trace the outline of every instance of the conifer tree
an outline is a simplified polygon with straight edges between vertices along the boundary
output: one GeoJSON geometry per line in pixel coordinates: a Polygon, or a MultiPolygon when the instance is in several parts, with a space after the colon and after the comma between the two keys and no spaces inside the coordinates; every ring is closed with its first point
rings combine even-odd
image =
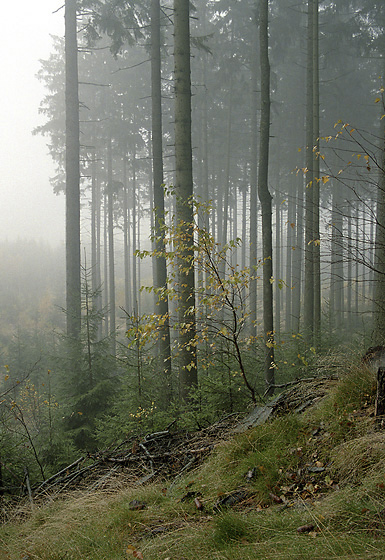
{"type": "Polygon", "coordinates": [[[181,391],[181,398],[186,399],[191,388],[197,385],[197,376],[196,335],[194,262],[193,191],[191,125],[191,86],[190,63],[190,28],[189,17],[190,11],[189,0],[174,0],[174,69],[175,91],[175,152],[176,170],[175,174],[176,204],[177,238],[175,242],[177,246],[179,256],[178,269],[178,291],[179,355],[181,391]]]}
{"type": "Polygon", "coordinates": [[[66,183],[66,295],[67,317],[67,335],[74,339],[78,338],[81,327],[81,282],[80,259],[80,180],[79,157],[80,148],[79,137],[79,112],[78,79],[77,25],[77,5],[76,0],[66,0],[65,5],[65,95],[66,117],[66,157],[65,161],[66,183]]]}

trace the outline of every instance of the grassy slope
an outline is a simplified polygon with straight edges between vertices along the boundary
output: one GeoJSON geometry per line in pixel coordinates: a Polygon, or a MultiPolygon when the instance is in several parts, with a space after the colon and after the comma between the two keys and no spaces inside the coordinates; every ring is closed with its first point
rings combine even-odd
{"type": "Polygon", "coordinates": [[[102,492],[71,496],[34,511],[26,520],[0,527],[0,559],[83,560],[118,560],[137,557],[152,560],[228,559],[235,560],[281,559],[312,560],[342,559],[351,560],[385,558],[385,432],[376,429],[371,415],[375,385],[373,373],[351,366],[328,397],[302,416],[284,416],[220,445],[204,465],[179,480],[170,488],[170,482],[139,488],[130,488],[117,492],[102,492]],[[220,496],[243,487],[249,497],[232,507],[217,512],[214,506],[220,496]],[[129,502],[135,499],[146,503],[146,508],[138,511],[130,509],[129,502]],[[204,504],[204,511],[198,511],[194,502],[194,495],[204,504]],[[297,528],[312,524],[313,529],[298,533],[297,528]],[[247,482],[245,474],[252,469],[254,476],[247,482]]]}

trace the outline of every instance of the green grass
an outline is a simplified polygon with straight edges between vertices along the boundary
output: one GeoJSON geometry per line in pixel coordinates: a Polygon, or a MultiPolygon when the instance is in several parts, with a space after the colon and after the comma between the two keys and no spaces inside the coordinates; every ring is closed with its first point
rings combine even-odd
{"type": "Polygon", "coordinates": [[[0,528],[0,560],[121,560],[135,557],[132,552],[140,552],[145,560],[288,560],[383,560],[385,540],[385,437],[375,426],[372,411],[374,384],[373,375],[358,367],[350,367],[327,398],[302,416],[289,415],[234,437],[228,442],[220,444],[204,464],[173,484],[164,482],[143,487],[129,487],[122,491],[102,491],[73,495],[39,508],[0,528]],[[216,503],[222,496],[241,488],[249,498],[226,509],[216,509],[216,503]],[[204,511],[197,511],[193,499],[182,499],[188,491],[196,493],[204,506],[204,511]],[[145,502],[148,507],[139,511],[130,509],[129,502],[134,499],[145,502]],[[325,471],[308,473],[308,466],[316,464],[325,465],[325,471]],[[252,468],[256,475],[248,483],[244,475],[252,468]],[[297,532],[298,528],[310,524],[314,527],[309,532],[297,532]],[[282,496],[284,503],[276,504],[271,494],[282,496]]]}

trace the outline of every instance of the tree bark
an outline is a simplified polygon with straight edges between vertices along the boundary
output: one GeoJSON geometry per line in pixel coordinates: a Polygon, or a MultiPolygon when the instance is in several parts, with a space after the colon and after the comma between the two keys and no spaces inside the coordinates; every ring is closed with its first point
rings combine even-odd
{"type": "Polygon", "coordinates": [[[273,276],[272,222],[272,198],[268,188],[269,145],[270,125],[270,67],[268,53],[268,0],[261,0],[260,5],[260,55],[261,77],[261,112],[260,135],[260,150],[258,184],[258,192],[262,210],[263,271],[263,318],[265,347],[266,351],[264,372],[267,389],[267,394],[271,395],[275,392],[273,387],[275,375],[274,350],[273,292],[272,280],[273,276]]]}
{"type": "MultiPolygon", "coordinates": [[[[122,159],[123,173],[123,217],[124,239],[124,275],[125,297],[125,308],[129,316],[132,312],[132,298],[131,289],[132,285],[131,276],[131,250],[130,227],[130,210],[128,186],[127,167],[127,161],[126,150],[122,159]]],[[[127,319],[127,329],[131,326],[128,321],[128,316],[127,319]]]]}
{"type": "Polygon", "coordinates": [[[77,340],[80,334],[81,326],[81,269],[80,246],[80,175],[79,108],[78,83],[77,21],[76,16],[76,0],[66,0],[65,5],[65,94],[66,116],[66,155],[65,159],[66,181],[66,296],[67,318],[67,336],[77,340]]]}
{"type": "Polygon", "coordinates": [[[97,171],[97,166],[96,162],[97,158],[97,153],[95,148],[92,154],[93,159],[91,172],[92,174],[92,190],[91,213],[91,257],[92,291],[93,308],[99,313],[96,340],[100,341],[102,337],[102,330],[101,315],[102,311],[101,292],[101,278],[100,245],[100,205],[100,183],[97,171]]]}
{"type": "Polygon", "coordinates": [[[292,332],[298,334],[300,330],[301,300],[302,290],[302,264],[304,251],[303,246],[304,233],[303,230],[303,203],[302,192],[303,194],[302,184],[297,184],[296,205],[296,215],[295,242],[295,249],[292,261],[292,287],[293,291],[292,296],[292,332]]]}
{"type": "Polygon", "coordinates": [[[190,389],[197,385],[196,327],[195,312],[195,297],[193,231],[193,185],[192,162],[191,125],[191,94],[190,49],[189,0],[174,0],[174,68],[175,90],[175,154],[176,170],[175,174],[176,200],[177,239],[175,241],[178,246],[178,283],[179,297],[178,306],[180,373],[180,391],[182,399],[187,399],[190,389]]]}
{"type": "Polygon", "coordinates": [[[116,308],[115,285],[115,269],[114,246],[114,189],[112,165],[112,143],[111,136],[109,136],[107,150],[108,167],[107,198],[108,230],[108,263],[109,285],[109,309],[110,325],[111,347],[111,352],[114,357],[116,354],[116,308]]]}
{"type": "Polygon", "coordinates": [[[321,335],[321,277],[320,254],[320,231],[319,224],[320,218],[319,214],[320,198],[320,162],[319,158],[320,144],[319,138],[320,134],[319,129],[319,47],[318,19],[319,5],[319,0],[314,0],[312,25],[313,27],[313,51],[312,49],[313,62],[312,66],[313,72],[313,173],[313,233],[314,237],[313,250],[313,270],[314,292],[314,301],[313,305],[314,323],[313,327],[314,333],[314,343],[319,348],[321,335]]]}
{"type": "Polygon", "coordinates": [[[281,325],[281,264],[284,258],[282,245],[281,224],[281,204],[278,192],[276,188],[275,198],[276,196],[275,205],[275,219],[276,225],[275,232],[276,230],[275,249],[276,254],[275,257],[275,310],[275,337],[278,342],[280,341],[281,325]]]}
{"type": "Polygon", "coordinates": [[[170,402],[172,393],[171,380],[171,352],[169,318],[169,309],[167,291],[167,267],[165,255],[165,232],[164,228],[165,222],[164,195],[163,185],[164,181],[163,172],[162,124],[161,79],[161,51],[160,22],[160,0],[152,0],[151,11],[151,73],[152,95],[152,151],[153,173],[153,195],[155,247],[157,254],[155,261],[154,288],[163,292],[158,295],[157,310],[164,320],[160,328],[159,339],[159,355],[165,380],[164,398],[166,403],[170,402]]]}
{"type": "MultiPolygon", "coordinates": [[[[385,415],[385,368],[379,366],[377,373],[377,387],[375,403],[375,417],[382,417],[385,415]]],[[[382,421],[383,423],[383,417],[382,421]]]]}
{"type": "Polygon", "coordinates": [[[286,258],[286,272],[285,301],[285,329],[288,333],[292,331],[292,302],[293,280],[293,249],[295,245],[295,233],[296,221],[294,217],[295,203],[294,195],[289,192],[288,199],[288,206],[286,230],[287,232],[286,239],[287,237],[286,258]]]}
{"type": "Polygon", "coordinates": [[[314,47],[313,36],[314,29],[313,24],[313,20],[314,0],[308,0],[307,61],[306,96],[306,167],[307,171],[306,180],[305,209],[305,275],[304,298],[304,329],[306,341],[311,344],[313,343],[314,327],[314,234],[314,172],[313,167],[314,163],[313,154],[314,138],[313,127],[314,123],[313,118],[313,93],[314,89],[313,74],[313,51],[314,47]]]}
{"type": "Polygon", "coordinates": [[[258,108],[258,81],[257,77],[258,71],[257,49],[258,41],[258,28],[257,13],[255,13],[253,20],[253,56],[251,68],[252,75],[251,80],[251,149],[250,180],[250,221],[249,244],[250,274],[249,290],[250,304],[250,331],[252,336],[257,336],[257,278],[258,274],[257,269],[258,264],[257,257],[258,229],[257,200],[258,196],[258,118],[257,114],[258,108]]]}
{"type": "Polygon", "coordinates": [[[374,338],[373,342],[377,345],[381,345],[385,344],[385,119],[381,119],[380,138],[380,156],[381,166],[379,170],[379,174],[377,194],[376,227],[375,252],[375,291],[373,314],[374,312],[374,338]]]}

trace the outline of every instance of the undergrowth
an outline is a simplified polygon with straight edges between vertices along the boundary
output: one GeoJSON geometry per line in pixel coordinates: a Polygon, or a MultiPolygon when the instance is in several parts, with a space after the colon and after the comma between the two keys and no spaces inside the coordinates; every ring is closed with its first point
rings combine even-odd
{"type": "Polygon", "coordinates": [[[368,370],[356,365],[345,364],[344,371],[327,396],[304,414],[283,416],[220,444],[201,467],[174,481],[164,481],[144,487],[130,486],[123,490],[73,494],[50,504],[39,507],[0,528],[0,560],[120,560],[134,557],[149,560],[190,560],[194,559],[227,560],[291,559],[300,560],[340,560],[383,559],[385,539],[385,435],[376,424],[373,415],[375,376],[368,370]],[[235,497],[230,507],[221,506],[229,495],[235,497]],[[142,505],[142,509],[132,508],[134,499],[142,505]]]}

